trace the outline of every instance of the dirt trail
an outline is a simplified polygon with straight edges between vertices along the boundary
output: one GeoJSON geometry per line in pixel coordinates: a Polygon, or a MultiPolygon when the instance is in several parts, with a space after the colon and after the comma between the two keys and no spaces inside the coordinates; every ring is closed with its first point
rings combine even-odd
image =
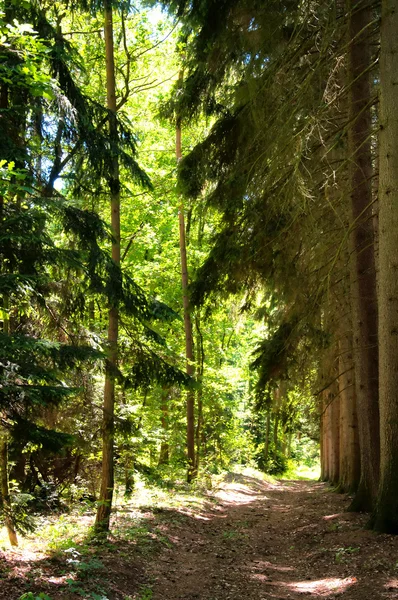
{"type": "Polygon", "coordinates": [[[398,598],[398,538],[363,530],[366,516],[343,512],[348,504],[347,497],[330,492],[324,483],[295,481],[271,484],[239,475],[231,475],[214,496],[213,501],[206,504],[206,510],[199,513],[192,511],[165,511],[160,515],[164,530],[172,544],[169,548],[165,548],[147,570],[153,600],[251,600],[311,598],[336,598],[369,600],[398,598]]]}

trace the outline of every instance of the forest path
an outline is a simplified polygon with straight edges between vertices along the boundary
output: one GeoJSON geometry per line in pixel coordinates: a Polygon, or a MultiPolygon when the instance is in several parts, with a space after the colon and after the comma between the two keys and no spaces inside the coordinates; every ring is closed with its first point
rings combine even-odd
{"type": "Polygon", "coordinates": [[[336,598],[369,600],[398,598],[398,541],[396,537],[375,534],[363,529],[367,516],[343,512],[348,504],[347,497],[331,492],[325,483],[304,481],[289,481],[273,484],[240,475],[230,474],[218,490],[210,497],[203,510],[162,510],[161,518],[164,531],[171,543],[147,568],[147,577],[152,584],[143,597],[155,600],[251,600],[311,598],[336,598]]]}

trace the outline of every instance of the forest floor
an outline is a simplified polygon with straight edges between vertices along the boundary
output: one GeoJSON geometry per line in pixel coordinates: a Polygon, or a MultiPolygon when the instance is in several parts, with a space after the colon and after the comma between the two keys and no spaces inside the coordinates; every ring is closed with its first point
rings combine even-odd
{"type": "Polygon", "coordinates": [[[25,593],[27,599],[75,600],[84,598],[92,600],[256,600],[318,599],[374,600],[398,598],[398,536],[379,535],[365,529],[367,516],[345,512],[349,499],[344,495],[334,493],[323,483],[308,481],[278,481],[273,483],[252,477],[229,473],[214,489],[196,496],[177,492],[166,495],[147,506],[125,505],[114,518],[112,536],[105,543],[84,535],[93,517],[89,510],[74,519],[79,521],[79,534],[73,531],[68,514],[60,525],[49,524],[22,542],[17,550],[0,549],[0,600],[18,600],[25,593]]]}

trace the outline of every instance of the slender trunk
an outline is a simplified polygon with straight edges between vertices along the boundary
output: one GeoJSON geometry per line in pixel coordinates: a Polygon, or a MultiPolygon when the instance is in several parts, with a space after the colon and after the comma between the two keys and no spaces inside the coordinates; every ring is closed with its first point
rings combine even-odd
{"type": "Polygon", "coordinates": [[[371,140],[371,85],[369,69],[371,61],[371,42],[369,28],[372,18],[372,10],[368,2],[360,0],[351,0],[349,63],[350,106],[348,139],[349,145],[351,199],[352,216],[351,227],[351,284],[352,318],[356,395],[358,406],[358,426],[361,454],[361,476],[357,493],[351,506],[351,510],[371,511],[374,507],[378,488],[380,443],[379,438],[378,373],[377,305],[374,247],[374,234],[372,212],[372,189],[371,185],[372,171],[371,140]]]}
{"type": "Polygon", "coordinates": [[[325,437],[324,430],[324,421],[323,406],[321,403],[321,412],[319,425],[320,431],[320,464],[321,468],[320,479],[321,481],[325,481],[325,466],[324,437],[325,437]]]}
{"type": "Polygon", "coordinates": [[[323,400],[324,408],[324,448],[323,450],[324,454],[324,480],[329,482],[331,473],[330,467],[331,465],[331,455],[330,448],[331,450],[330,437],[330,412],[331,410],[329,402],[329,391],[325,390],[323,393],[324,402],[323,400]]]}
{"type": "Polygon", "coordinates": [[[269,448],[270,434],[271,412],[270,410],[267,411],[266,422],[265,440],[264,447],[264,463],[266,469],[268,461],[269,455],[269,448]]]}
{"type": "Polygon", "coordinates": [[[339,481],[340,450],[340,398],[337,392],[335,384],[333,385],[330,396],[331,406],[330,405],[331,411],[331,469],[330,480],[333,485],[337,485],[339,481]]]}
{"type": "MultiPolygon", "coordinates": [[[[184,216],[184,207],[182,203],[179,210],[179,236],[180,244],[181,272],[183,299],[185,338],[186,360],[186,371],[189,376],[194,377],[195,372],[192,327],[188,289],[188,274],[186,244],[186,235],[184,216]]],[[[195,394],[194,390],[188,390],[186,402],[187,420],[187,457],[188,461],[187,480],[189,483],[195,478],[197,474],[195,466],[195,425],[194,421],[195,401],[195,394]]],[[[181,119],[178,117],[176,125],[176,153],[177,163],[181,160],[182,156],[181,133],[181,119]]],[[[182,72],[180,72],[179,79],[182,84],[182,72]]]]}
{"type": "Polygon", "coordinates": [[[382,342],[380,346],[380,423],[381,441],[380,486],[375,515],[374,527],[379,531],[398,534],[398,371],[397,367],[398,347],[398,260],[397,256],[398,238],[398,116],[397,108],[398,56],[398,0],[382,0],[382,7],[380,70],[380,112],[379,235],[379,290],[380,312],[379,337],[382,342]]]}
{"type": "Polygon", "coordinates": [[[281,388],[279,387],[274,390],[273,398],[273,402],[274,422],[273,433],[274,451],[276,452],[278,449],[278,439],[279,419],[279,415],[281,403],[281,388]]]}
{"type": "Polygon", "coordinates": [[[18,541],[13,517],[9,490],[8,475],[8,450],[7,433],[3,430],[0,434],[0,466],[1,488],[1,508],[3,513],[4,521],[11,546],[18,546],[18,541]]]}
{"type": "Polygon", "coordinates": [[[168,431],[169,416],[168,411],[168,397],[169,393],[167,388],[163,388],[161,396],[161,423],[162,431],[164,438],[162,439],[159,457],[158,466],[169,464],[169,454],[168,431]]]}
{"type": "MultiPolygon", "coordinates": [[[[118,309],[112,305],[109,311],[108,334],[108,343],[109,353],[105,379],[103,411],[103,449],[101,487],[95,526],[97,530],[107,532],[109,527],[114,485],[114,416],[115,394],[115,369],[117,365],[118,349],[118,309]]],[[[111,164],[109,178],[109,184],[111,200],[111,225],[113,233],[112,252],[112,258],[116,264],[120,266],[120,190],[119,165],[117,152],[118,142],[118,136],[116,116],[116,91],[113,34],[113,20],[111,0],[105,0],[105,21],[104,28],[106,60],[107,106],[109,113],[109,131],[111,154],[111,164]]]]}
{"type": "Polygon", "coordinates": [[[276,413],[275,416],[274,422],[273,437],[275,453],[278,449],[278,445],[279,447],[278,440],[279,420],[279,413],[276,413]]]}
{"type": "Polygon", "coordinates": [[[197,394],[197,408],[198,414],[197,414],[196,437],[196,457],[195,470],[197,474],[199,471],[199,465],[202,452],[201,444],[203,424],[203,390],[202,386],[204,370],[204,351],[203,338],[201,328],[200,314],[198,313],[195,320],[197,339],[196,347],[197,351],[197,381],[198,385],[197,394]]]}

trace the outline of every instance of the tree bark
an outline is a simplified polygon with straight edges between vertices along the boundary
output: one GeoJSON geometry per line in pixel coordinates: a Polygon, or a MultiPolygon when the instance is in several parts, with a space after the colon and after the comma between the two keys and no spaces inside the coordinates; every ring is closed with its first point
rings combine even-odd
{"type": "Polygon", "coordinates": [[[380,422],[381,442],[380,485],[375,515],[374,526],[376,530],[391,533],[398,533],[398,373],[397,365],[398,351],[398,157],[398,124],[397,95],[398,73],[398,0],[383,0],[382,7],[380,70],[380,86],[379,207],[379,291],[380,321],[379,325],[380,353],[380,422]]]}
{"type": "Polygon", "coordinates": [[[265,441],[264,444],[264,464],[266,470],[267,466],[269,455],[270,430],[271,416],[271,410],[269,409],[267,410],[266,421],[265,441]]]}
{"type": "Polygon", "coordinates": [[[196,379],[198,384],[197,395],[197,421],[195,434],[196,442],[195,473],[199,472],[200,459],[202,455],[202,433],[204,421],[203,408],[203,386],[204,363],[205,359],[204,350],[203,337],[201,329],[201,323],[199,311],[195,320],[197,339],[196,347],[197,375],[196,379]]]}
{"type": "Polygon", "coordinates": [[[330,406],[331,416],[331,469],[330,480],[333,485],[337,486],[339,482],[340,469],[339,471],[340,463],[340,398],[337,392],[336,385],[333,384],[330,394],[330,398],[331,404],[330,406]]]}
{"type": "Polygon", "coordinates": [[[372,18],[372,13],[369,3],[361,0],[351,0],[350,20],[349,71],[350,101],[348,140],[349,147],[351,206],[352,211],[351,230],[351,286],[352,318],[356,395],[358,406],[358,427],[361,455],[361,475],[357,493],[351,506],[351,510],[371,511],[374,507],[377,494],[379,474],[379,451],[378,357],[376,275],[374,251],[374,239],[371,179],[372,175],[371,136],[371,85],[369,69],[371,62],[371,42],[369,28],[372,18]]]}
{"type": "MultiPolygon", "coordinates": [[[[181,203],[179,211],[179,230],[182,286],[183,299],[186,359],[186,373],[192,377],[195,375],[193,342],[192,325],[190,311],[190,305],[188,289],[188,274],[186,244],[186,236],[184,214],[184,207],[181,203]]],[[[195,478],[197,474],[195,466],[195,421],[194,417],[195,405],[195,394],[194,390],[188,390],[186,402],[187,420],[187,458],[188,462],[187,477],[187,481],[190,482],[195,478]]],[[[177,117],[176,130],[176,158],[178,163],[182,157],[182,149],[181,138],[182,134],[181,123],[181,119],[177,117]]],[[[183,75],[181,70],[179,80],[181,84],[183,75]]]]}
{"type": "Polygon", "coordinates": [[[169,420],[168,407],[168,396],[169,392],[167,387],[162,389],[161,398],[161,425],[164,438],[161,443],[158,465],[160,466],[169,464],[169,445],[167,437],[168,437],[168,424],[169,420]]]}
{"type": "MultiPolygon", "coordinates": [[[[103,412],[103,429],[102,433],[103,447],[101,487],[95,526],[96,530],[105,532],[109,531],[109,527],[114,485],[114,417],[115,395],[115,370],[117,365],[118,351],[118,331],[119,319],[117,307],[111,306],[109,311],[108,332],[108,344],[109,352],[105,378],[103,412]]],[[[109,132],[111,152],[111,164],[108,184],[110,189],[111,203],[111,225],[113,233],[112,252],[112,260],[120,266],[120,188],[118,152],[118,136],[116,116],[117,111],[113,32],[113,20],[111,0],[105,0],[105,18],[104,29],[106,62],[107,107],[109,111],[109,132]]]]}
{"type": "Polygon", "coordinates": [[[358,432],[358,424],[355,392],[354,371],[352,348],[352,339],[351,326],[348,319],[343,319],[339,339],[339,378],[338,382],[340,401],[340,467],[339,487],[342,492],[354,493],[357,489],[359,484],[360,472],[360,454],[358,432]]]}
{"type": "Polygon", "coordinates": [[[324,430],[323,443],[324,467],[324,481],[329,481],[331,474],[331,454],[330,431],[330,410],[329,390],[324,390],[323,395],[323,404],[324,408],[323,415],[324,430]]]}
{"type": "Polygon", "coordinates": [[[0,466],[1,488],[1,507],[4,518],[5,525],[10,543],[13,546],[18,546],[18,541],[13,517],[9,490],[8,473],[8,450],[7,433],[4,431],[0,431],[0,466]]]}

